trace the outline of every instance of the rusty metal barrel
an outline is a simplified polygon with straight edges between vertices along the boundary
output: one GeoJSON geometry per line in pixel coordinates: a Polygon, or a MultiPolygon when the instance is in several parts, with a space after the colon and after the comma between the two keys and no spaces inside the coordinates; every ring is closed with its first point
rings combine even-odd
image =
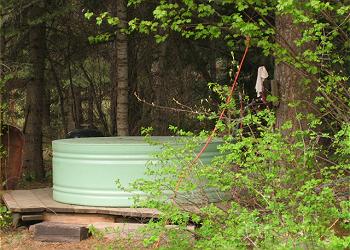
{"type": "Polygon", "coordinates": [[[9,125],[2,125],[2,133],[1,137],[2,149],[4,152],[1,158],[1,175],[2,175],[0,179],[3,179],[0,183],[1,186],[3,183],[6,189],[15,189],[17,185],[21,178],[22,170],[22,162],[24,142],[24,136],[21,130],[15,126],[9,125]]]}

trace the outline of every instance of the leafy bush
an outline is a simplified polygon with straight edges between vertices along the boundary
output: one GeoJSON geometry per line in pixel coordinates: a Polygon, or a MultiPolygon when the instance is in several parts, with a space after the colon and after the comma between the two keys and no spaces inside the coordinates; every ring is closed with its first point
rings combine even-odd
{"type": "Polygon", "coordinates": [[[0,205],[0,231],[2,231],[6,230],[10,228],[12,224],[12,217],[11,212],[6,208],[8,207],[4,206],[0,205]]]}
{"type": "Polygon", "coordinates": [[[274,127],[275,117],[272,111],[266,110],[246,115],[243,120],[243,128],[256,128],[246,131],[239,129],[233,134],[226,133],[238,124],[219,125],[223,141],[219,148],[220,153],[209,165],[199,161],[195,163],[191,162],[207,133],[203,132],[198,136],[170,127],[177,135],[187,135],[180,140],[186,140],[186,146],[180,148],[172,145],[164,145],[164,150],[156,156],[158,161],[150,163],[147,174],[152,177],[133,182],[133,188],[150,194],[146,200],[135,200],[136,205],[159,209],[162,213],[161,218],[149,226],[153,236],[144,241],[148,244],[157,244],[165,239],[169,248],[176,247],[181,241],[181,249],[191,248],[202,249],[236,249],[254,247],[265,249],[290,249],[309,248],[342,249],[350,247],[350,237],[339,235],[334,229],[338,224],[344,232],[349,228],[350,219],[348,194],[349,152],[349,127],[345,126],[335,137],[332,144],[336,149],[334,155],[335,161],[323,160],[324,148],[318,142],[320,136],[328,136],[317,133],[310,122],[310,129],[302,131],[298,130],[285,136],[292,126],[288,122],[279,130],[274,127]],[[231,193],[231,199],[215,204],[208,202],[207,189],[215,189],[220,193],[231,193]],[[190,201],[191,205],[178,203],[177,197],[187,193],[202,195],[190,201]],[[187,225],[194,222],[197,226],[189,237],[187,225]],[[164,228],[168,224],[177,224],[176,229],[164,228]],[[168,201],[164,201],[164,193],[167,193],[168,201]],[[338,191],[345,191],[345,196],[338,191]]]}

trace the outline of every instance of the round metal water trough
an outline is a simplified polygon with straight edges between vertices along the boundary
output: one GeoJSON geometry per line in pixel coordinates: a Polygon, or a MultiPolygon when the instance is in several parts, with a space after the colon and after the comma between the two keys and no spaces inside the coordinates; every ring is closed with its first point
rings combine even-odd
{"type": "MultiPolygon", "coordinates": [[[[143,137],[132,136],[128,137],[114,137],[86,138],[66,139],[53,141],[53,196],[54,200],[64,203],[81,205],[98,206],[127,207],[132,206],[132,196],[136,194],[117,189],[116,180],[118,179],[124,187],[128,187],[129,183],[139,178],[144,178],[147,162],[154,159],[153,154],[162,150],[160,145],[151,145],[146,142],[143,137]]],[[[213,142],[201,157],[201,162],[209,162],[213,156],[218,154],[217,147],[220,142],[213,142]]],[[[175,137],[151,137],[157,141],[175,143],[175,137]]]]}

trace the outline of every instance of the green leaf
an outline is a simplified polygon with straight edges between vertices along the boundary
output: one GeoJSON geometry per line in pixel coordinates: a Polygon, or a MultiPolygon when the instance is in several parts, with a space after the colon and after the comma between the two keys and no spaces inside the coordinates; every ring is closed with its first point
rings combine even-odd
{"type": "Polygon", "coordinates": [[[160,35],[156,34],[155,37],[157,43],[161,43],[165,41],[167,39],[168,35],[160,35]]]}
{"type": "Polygon", "coordinates": [[[120,22],[119,18],[117,17],[108,17],[107,19],[107,23],[112,26],[115,26],[119,24],[120,22]]]}
{"type": "Polygon", "coordinates": [[[94,13],[90,11],[86,11],[88,12],[85,12],[84,17],[88,20],[92,19],[91,18],[94,14],[94,13]]]}
{"type": "Polygon", "coordinates": [[[103,18],[99,16],[97,17],[96,18],[96,24],[100,26],[102,24],[103,20],[103,18]]]}

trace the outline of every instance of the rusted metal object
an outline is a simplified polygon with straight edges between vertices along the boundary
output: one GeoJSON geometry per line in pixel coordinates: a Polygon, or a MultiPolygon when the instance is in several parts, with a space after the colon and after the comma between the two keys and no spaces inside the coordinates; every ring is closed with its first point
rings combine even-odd
{"type": "Polygon", "coordinates": [[[2,130],[1,143],[2,141],[2,147],[5,151],[4,155],[1,158],[1,164],[3,171],[3,175],[4,183],[1,183],[1,185],[4,185],[6,189],[15,189],[21,177],[22,169],[23,148],[24,144],[24,135],[20,129],[10,125],[3,125],[2,130]]]}

